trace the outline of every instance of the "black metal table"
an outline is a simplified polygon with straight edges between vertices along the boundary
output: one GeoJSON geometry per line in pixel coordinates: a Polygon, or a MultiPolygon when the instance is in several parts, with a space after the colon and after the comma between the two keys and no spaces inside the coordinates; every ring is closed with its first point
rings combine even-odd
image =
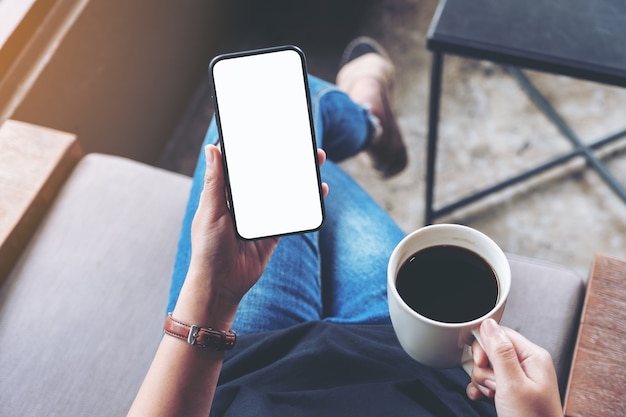
{"type": "Polygon", "coordinates": [[[626,129],[585,145],[547,100],[518,67],[554,73],[626,88],[626,1],[619,0],[441,0],[428,32],[427,45],[432,54],[427,150],[425,224],[430,224],[436,219],[494,193],[546,171],[579,156],[583,156],[590,167],[594,169],[615,193],[626,203],[626,190],[597,157],[594,151],[626,135],[626,129]],[[446,53],[503,64],[516,79],[531,99],[573,145],[572,151],[555,159],[440,208],[434,208],[436,155],[444,57],[446,53]]]}

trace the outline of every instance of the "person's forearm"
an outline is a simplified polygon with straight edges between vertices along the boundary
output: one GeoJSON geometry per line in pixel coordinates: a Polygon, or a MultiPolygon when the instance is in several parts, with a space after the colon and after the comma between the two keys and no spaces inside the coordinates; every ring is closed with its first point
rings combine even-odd
{"type": "MultiPolygon", "coordinates": [[[[231,329],[237,309],[242,298],[257,281],[265,268],[278,242],[278,238],[244,241],[237,239],[226,200],[224,172],[220,150],[215,145],[206,145],[206,168],[203,189],[192,225],[191,238],[192,254],[189,269],[172,315],[173,319],[191,326],[209,327],[220,332],[227,332],[231,329]]],[[[179,416],[208,415],[223,361],[223,352],[213,352],[211,347],[205,348],[189,344],[185,341],[166,334],[162,340],[152,364],[129,413],[133,416],[179,416]]],[[[320,165],[326,155],[319,150],[320,165]]],[[[232,333],[229,337],[229,346],[232,346],[232,333]]]]}
{"type": "Polygon", "coordinates": [[[170,337],[164,336],[148,373],[128,415],[133,416],[188,416],[201,415],[206,417],[209,412],[222,364],[223,352],[213,352],[189,345],[184,341],[170,337]]]}
{"type": "MultiPolygon", "coordinates": [[[[164,335],[150,368],[130,411],[128,416],[181,416],[208,415],[223,361],[223,352],[216,352],[209,349],[190,345],[186,341],[164,335]]],[[[195,285],[194,277],[188,276],[172,316],[183,322],[221,330],[229,330],[236,310],[235,306],[223,305],[222,300],[206,292],[201,286],[195,285]]]]}

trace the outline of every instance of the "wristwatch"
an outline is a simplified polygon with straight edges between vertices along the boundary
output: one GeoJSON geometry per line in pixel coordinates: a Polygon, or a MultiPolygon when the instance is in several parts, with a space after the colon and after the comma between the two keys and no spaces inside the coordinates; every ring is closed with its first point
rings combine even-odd
{"type": "Polygon", "coordinates": [[[232,330],[224,331],[220,331],[209,328],[185,324],[173,318],[170,312],[165,320],[164,329],[164,333],[170,336],[186,341],[188,344],[209,349],[213,351],[223,351],[232,349],[236,341],[236,332],[232,330]]]}

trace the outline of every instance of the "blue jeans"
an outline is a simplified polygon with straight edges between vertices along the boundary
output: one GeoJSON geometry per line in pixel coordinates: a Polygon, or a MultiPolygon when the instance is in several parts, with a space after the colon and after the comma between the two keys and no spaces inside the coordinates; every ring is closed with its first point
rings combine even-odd
{"type": "MultiPolygon", "coordinates": [[[[339,323],[389,323],[386,289],[387,261],[395,245],[404,237],[404,233],[378,204],[357,184],[334,163],[355,155],[369,145],[373,131],[369,113],[332,85],[310,75],[309,80],[317,145],[325,150],[329,159],[321,168],[322,180],[330,186],[330,192],[325,201],[326,221],[318,232],[286,236],[281,239],[266,269],[258,282],[242,299],[233,327],[241,334],[280,329],[307,321],[322,320],[339,323]]],[[[204,153],[200,152],[186,213],[183,223],[172,281],[167,312],[173,310],[189,266],[191,222],[197,207],[202,187],[205,167],[204,153]]],[[[216,143],[219,138],[214,118],[206,134],[205,143],[216,143]]]]}

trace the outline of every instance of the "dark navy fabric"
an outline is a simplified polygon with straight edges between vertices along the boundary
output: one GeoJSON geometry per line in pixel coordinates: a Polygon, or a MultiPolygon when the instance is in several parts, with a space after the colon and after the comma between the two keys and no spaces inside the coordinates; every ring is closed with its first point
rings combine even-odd
{"type": "Polygon", "coordinates": [[[401,348],[390,325],[351,325],[322,322],[310,322],[284,330],[240,336],[233,351],[227,354],[210,416],[395,416],[496,416],[495,409],[490,402],[473,402],[467,398],[465,391],[469,378],[462,369],[436,370],[425,367],[412,360],[401,348]]]}

